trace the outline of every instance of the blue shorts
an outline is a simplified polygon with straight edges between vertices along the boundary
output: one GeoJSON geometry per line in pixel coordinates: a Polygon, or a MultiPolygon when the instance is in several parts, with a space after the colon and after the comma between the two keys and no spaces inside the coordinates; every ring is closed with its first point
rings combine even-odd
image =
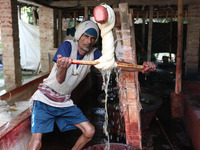
{"type": "Polygon", "coordinates": [[[60,131],[63,132],[69,130],[75,129],[78,128],[73,125],[76,124],[88,121],[88,120],[83,114],[81,110],[76,106],[57,108],[59,107],[53,107],[39,101],[34,101],[33,104],[31,120],[31,132],[34,133],[45,133],[52,132],[54,128],[54,123],[56,123],[60,131]]]}

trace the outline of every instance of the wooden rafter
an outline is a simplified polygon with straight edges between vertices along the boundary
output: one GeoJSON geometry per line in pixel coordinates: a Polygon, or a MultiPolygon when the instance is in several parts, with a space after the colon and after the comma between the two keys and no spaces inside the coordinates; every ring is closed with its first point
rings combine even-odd
{"type": "MultiPolygon", "coordinates": [[[[53,0],[49,1],[45,0],[18,0],[19,3],[22,4],[37,6],[42,6],[40,5],[47,6],[53,8],[62,10],[64,17],[68,17],[73,16],[74,11],[76,11],[78,17],[79,16],[84,16],[84,8],[87,6],[91,13],[92,12],[94,7],[101,4],[103,2],[112,6],[118,4],[119,0],[101,0],[97,1],[91,0],[80,0],[82,1],[74,0],[53,0]]],[[[157,0],[120,0],[120,3],[124,2],[128,2],[129,6],[129,7],[133,9],[133,17],[137,19],[139,18],[143,18],[144,12],[146,15],[146,19],[149,18],[148,9],[149,11],[149,6],[153,4],[154,8],[153,18],[176,18],[177,16],[177,7],[178,1],[176,0],[167,0],[169,1],[157,0]]],[[[188,13],[187,8],[187,4],[197,0],[184,0],[183,16],[187,18],[188,13]]]]}

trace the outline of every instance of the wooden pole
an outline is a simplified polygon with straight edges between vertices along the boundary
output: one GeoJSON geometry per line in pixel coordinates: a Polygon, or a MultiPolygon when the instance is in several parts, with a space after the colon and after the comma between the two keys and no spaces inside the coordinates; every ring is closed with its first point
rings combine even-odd
{"type": "Polygon", "coordinates": [[[147,57],[147,61],[151,61],[151,57],[152,43],[152,37],[153,23],[153,5],[150,6],[149,19],[149,24],[148,39],[148,46],[147,57]]]}
{"type": "Polygon", "coordinates": [[[19,17],[21,20],[21,10],[22,6],[20,5],[18,7],[19,17]]]}
{"type": "Polygon", "coordinates": [[[34,14],[36,13],[35,10],[36,12],[36,7],[33,7],[33,20],[33,25],[37,25],[37,19],[35,15],[34,14]]]}
{"type": "Polygon", "coordinates": [[[142,45],[145,49],[145,20],[146,16],[145,18],[146,15],[144,10],[143,12],[143,18],[142,31],[142,45]]]}
{"type": "Polygon", "coordinates": [[[74,27],[76,27],[76,19],[77,15],[76,11],[74,11],[74,27]]]}
{"type": "Polygon", "coordinates": [[[84,6],[84,20],[87,20],[88,18],[88,6],[84,6]]]}
{"type": "Polygon", "coordinates": [[[175,92],[176,94],[180,94],[181,92],[181,84],[182,80],[181,82],[182,70],[182,57],[183,41],[183,0],[178,0],[178,35],[177,39],[178,37],[177,50],[177,55],[176,59],[177,57],[176,68],[176,75],[175,92]]]}
{"type": "Polygon", "coordinates": [[[171,17],[170,24],[170,38],[169,36],[170,40],[169,46],[170,52],[170,60],[171,60],[172,46],[172,37],[173,25],[172,27],[173,23],[172,19],[171,17]]]}
{"type": "MultiPolygon", "coordinates": [[[[132,68],[137,70],[135,71],[143,71],[141,70],[145,68],[145,66],[141,65],[137,65],[130,63],[132,64],[128,63],[127,63],[116,61],[117,65],[117,67],[122,68],[132,68]]],[[[87,65],[96,65],[100,63],[98,61],[94,61],[80,60],[72,59],[72,63],[71,61],[72,64],[87,65]]]]}

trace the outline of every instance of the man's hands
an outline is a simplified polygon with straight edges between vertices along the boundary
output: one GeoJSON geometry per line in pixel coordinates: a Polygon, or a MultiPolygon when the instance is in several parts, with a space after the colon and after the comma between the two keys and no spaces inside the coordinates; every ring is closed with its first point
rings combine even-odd
{"type": "Polygon", "coordinates": [[[145,62],[142,64],[146,67],[142,70],[142,73],[145,73],[143,74],[147,73],[152,72],[156,70],[156,67],[154,63],[152,62],[145,62]]]}
{"type": "Polygon", "coordinates": [[[62,57],[59,53],[57,56],[57,67],[63,69],[68,69],[71,65],[71,58],[66,57],[62,57]]]}
{"type": "MultiPolygon", "coordinates": [[[[67,69],[71,66],[72,60],[73,59],[66,57],[62,57],[59,53],[57,56],[57,63],[58,71],[57,73],[60,78],[60,74],[62,77],[65,73],[66,76],[66,73],[67,69]]],[[[143,65],[145,66],[143,70],[142,69],[142,73],[146,74],[147,73],[152,72],[156,70],[156,65],[152,62],[144,62],[143,65]]],[[[128,68],[124,69],[123,67],[123,70],[130,71],[137,71],[136,69],[128,68]]]]}
{"type": "Polygon", "coordinates": [[[60,82],[60,84],[63,83],[65,81],[65,77],[66,77],[67,70],[71,65],[71,58],[66,57],[62,57],[62,56],[58,54],[57,57],[57,64],[58,70],[56,74],[56,78],[59,84],[60,82]]]}
{"type": "Polygon", "coordinates": [[[145,74],[156,70],[156,65],[152,62],[144,62],[143,64],[144,68],[143,69],[139,68],[133,68],[129,67],[125,68],[126,67],[122,67],[120,68],[124,71],[133,72],[137,72],[137,71],[141,72],[145,74]]]}

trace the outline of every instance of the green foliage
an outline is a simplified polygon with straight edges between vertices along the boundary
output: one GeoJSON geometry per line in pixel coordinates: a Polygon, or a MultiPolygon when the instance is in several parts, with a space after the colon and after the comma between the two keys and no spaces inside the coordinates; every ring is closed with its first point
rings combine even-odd
{"type": "MultiPolygon", "coordinates": [[[[34,12],[33,7],[29,7],[25,6],[21,8],[21,19],[26,22],[30,24],[33,24],[34,22],[34,15],[33,10],[34,12]]],[[[36,10],[38,14],[39,10],[39,9],[37,8],[36,10]]]]}

